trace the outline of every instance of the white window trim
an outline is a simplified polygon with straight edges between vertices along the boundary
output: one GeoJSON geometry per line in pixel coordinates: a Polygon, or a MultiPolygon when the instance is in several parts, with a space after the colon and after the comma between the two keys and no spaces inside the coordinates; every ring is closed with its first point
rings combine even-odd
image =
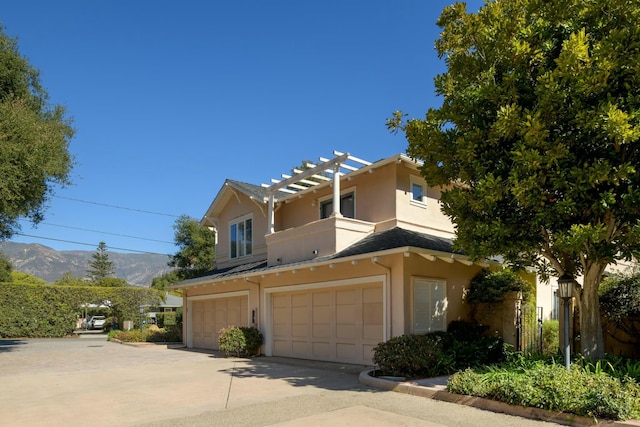
{"type": "MultiPolygon", "coordinates": [[[[349,193],[353,193],[354,203],[354,218],[357,218],[357,196],[355,187],[351,187],[347,189],[342,189],[340,193],[340,198],[349,193]]],[[[321,220],[322,204],[327,201],[333,201],[333,195],[329,195],[318,199],[318,216],[321,220]]]]}
{"type": "Polygon", "coordinates": [[[410,194],[410,203],[415,206],[425,208],[427,205],[427,191],[426,182],[422,179],[414,175],[411,175],[409,192],[410,194]],[[418,185],[422,187],[422,201],[413,199],[413,185],[418,185]]]}
{"type": "Polygon", "coordinates": [[[411,290],[410,288],[411,296],[411,333],[426,333],[431,331],[440,330],[445,330],[446,332],[447,324],[448,298],[447,297],[447,282],[442,279],[426,277],[417,276],[413,276],[411,279],[411,290]],[[435,282],[443,286],[445,307],[444,308],[445,313],[444,324],[441,329],[434,329],[432,327],[430,331],[420,330],[415,329],[416,322],[415,315],[415,285],[417,281],[435,282]]]}
{"type": "Polygon", "coordinates": [[[233,260],[253,256],[253,230],[254,228],[253,213],[249,213],[229,221],[227,229],[229,233],[228,246],[228,259],[233,260]],[[232,255],[232,243],[231,228],[234,224],[236,225],[244,222],[249,219],[251,219],[252,225],[252,234],[251,239],[252,253],[248,255],[247,254],[243,255],[236,255],[234,258],[232,255]]]}

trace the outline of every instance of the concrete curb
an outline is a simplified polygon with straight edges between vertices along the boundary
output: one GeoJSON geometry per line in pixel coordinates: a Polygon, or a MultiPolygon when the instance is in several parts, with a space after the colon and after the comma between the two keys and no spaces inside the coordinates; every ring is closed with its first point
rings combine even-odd
{"type": "Polygon", "coordinates": [[[162,346],[168,349],[177,348],[182,348],[186,346],[180,342],[126,342],[113,338],[106,341],[133,347],[143,347],[162,346]]]}
{"type": "Polygon", "coordinates": [[[598,421],[594,419],[555,411],[512,405],[488,399],[451,393],[446,391],[446,386],[441,385],[442,378],[434,379],[433,384],[422,385],[414,382],[398,382],[371,376],[370,374],[374,370],[365,370],[360,373],[359,378],[360,383],[371,387],[434,399],[473,407],[484,410],[512,415],[530,419],[552,422],[564,425],[583,427],[590,426],[625,427],[640,427],[640,420],[616,421],[598,421]]]}

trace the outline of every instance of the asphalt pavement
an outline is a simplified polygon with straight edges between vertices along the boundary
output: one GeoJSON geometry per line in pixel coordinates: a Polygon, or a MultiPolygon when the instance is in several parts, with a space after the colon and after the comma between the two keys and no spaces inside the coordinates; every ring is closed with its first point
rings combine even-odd
{"type": "Polygon", "coordinates": [[[408,394],[385,390],[361,384],[357,378],[366,367],[264,357],[249,359],[225,358],[214,352],[200,352],[152,344],[132,346],[109,342],[104,335],[90,334],[81,338],[49,339],[0,340],[0,426],[247,426],[399,426],[489,426],[494,427],[519,426],[553,426],[558,424],[536,421],[408,394]]]}

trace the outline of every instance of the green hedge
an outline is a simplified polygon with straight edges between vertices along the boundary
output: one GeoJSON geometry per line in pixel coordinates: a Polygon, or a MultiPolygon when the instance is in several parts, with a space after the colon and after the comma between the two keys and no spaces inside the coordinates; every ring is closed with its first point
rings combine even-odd
{"type": "Polygon", "coordinates": [[[178,308],[177,312],[160,312],[156,313],[156,319],[158,327],[162,328],[166,326],[174,326],[181,329],[182,327],[182,308],[178,308]]]}
{"type": "Polygon", "coordinates": [[[32,337],[61,337],[71,334],[75,328],[77,318],[85,304],[104,304],[109,306],[112,313],[122,319],[135,319],[139,317],[139,305],[144,304],[156,304],[161,300],[162,294],[155,290],[135,287],[106,288],[93,286],[79,287],[6,283],[0,283],[0,337],[5,338],[32,337]]]}

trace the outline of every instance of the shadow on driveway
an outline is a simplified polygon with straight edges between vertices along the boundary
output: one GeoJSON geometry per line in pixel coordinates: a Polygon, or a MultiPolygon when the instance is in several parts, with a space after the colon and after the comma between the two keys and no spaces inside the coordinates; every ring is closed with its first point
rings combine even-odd
{"type": "Polygon", "coordinates": [[[1,339],[0,342],[0,353],[14,351],[18,346],[26,344],[27,342],[23,340],[5,339],[1,339]]]}
{"type": "Polygon", "coordinates": [[[225,358],[221,352],[212,350],[188,349],[183,347],[174,349],[176,350],[203,353],[209,354],[211,359],[225,359],[230,362],[239,362],[216,371],[238,379],[264,379],[281,380],[295,387],[315,387],[330,390],[343,390],[347,389],[356,390],[364,388],[358,382],[359,373],[367,369],[371,369],[371,366],[347,364],[271,356],[270,357],[262,356],[251,358],[237,358],[233,357],[225,358]]]}

